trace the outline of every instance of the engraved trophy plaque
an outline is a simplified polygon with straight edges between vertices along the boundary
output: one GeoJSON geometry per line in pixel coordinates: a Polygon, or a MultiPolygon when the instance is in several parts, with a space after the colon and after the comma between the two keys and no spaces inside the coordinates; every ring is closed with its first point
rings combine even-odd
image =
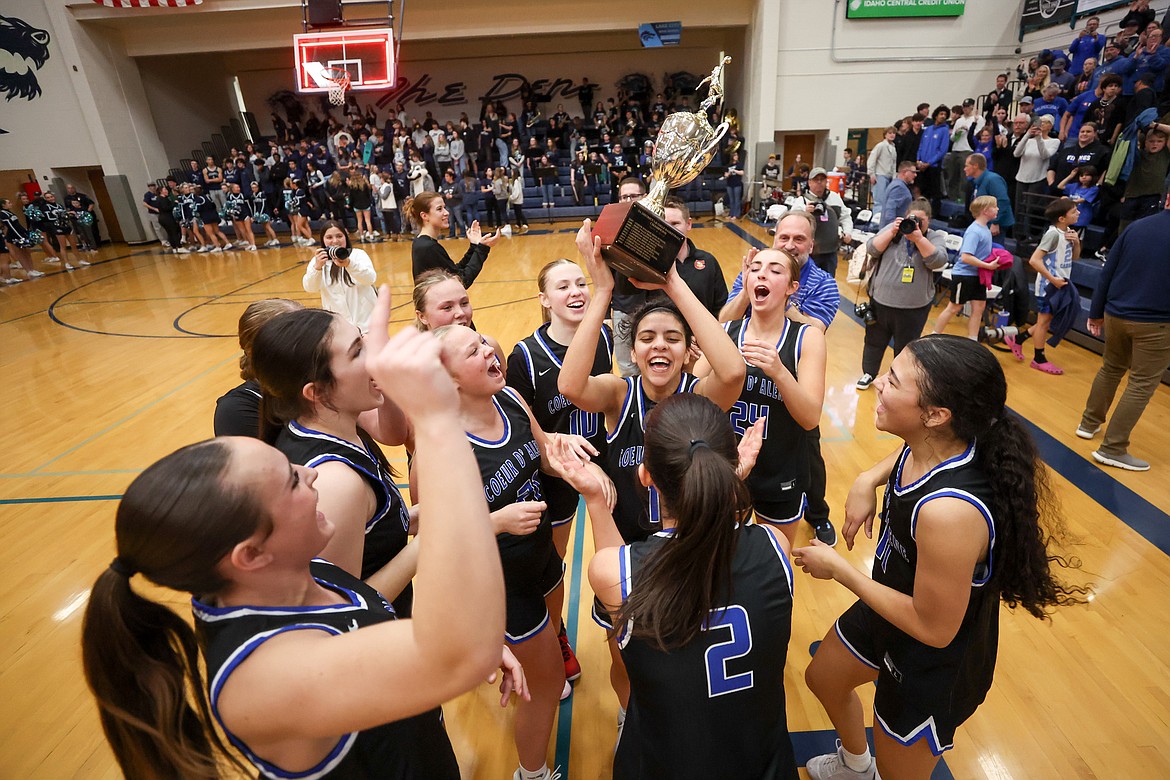
{"type": "Polygon", "coordinates": [[[732,60],[725,56],[699,86],[709,82],[709,93],[696,112],[676,112],[666,118],[658,134],[651,162],[651,182],[647,195],[637,201],[609,204],[604,207],[593,229],[593,235],[601,238],[601,255],[617,274],[644,282],[663,283],[685,240],[684,236],[664,220],[664,203],[671,188],[687,184],[696,178],[715,156],[718,144],[729,127],[726,121],[713,128],[707,118],[707,110],[722,101],[723,93],[721,79],[724,66],[732,60]]]}

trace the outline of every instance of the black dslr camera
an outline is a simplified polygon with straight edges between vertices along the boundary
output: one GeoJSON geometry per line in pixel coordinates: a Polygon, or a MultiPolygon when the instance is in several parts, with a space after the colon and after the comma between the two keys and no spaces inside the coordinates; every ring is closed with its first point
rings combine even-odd
{"type": "Polygon", "coordinates": [[[903,236],[907,236],[911,234],[921,227],[917,218],[908,216],[899,223],[897,231],[893,237],[893,242],[898,242],[902,240],[903,236]]]}
{"type": "Polygon", "coordinates": [[[825,214],[826,208],[823,202],[818,201],[811,204],[809,212],[813,217],[818,219],[825,214]]]}
{"type": "Polygon", "coordinates": [[[856,303],[854,308],[854,312],[857,317],[862,320],[866,327],[876,324],[876,315],[873,310],[871,302],[867,300],[856,303]]]}
{"type": "Polygon", "coordinates": [[[327,256],[330,260],[346,260],[351,254],[350,249],[344,246],[329,246],[325,248],[327,256]]]}

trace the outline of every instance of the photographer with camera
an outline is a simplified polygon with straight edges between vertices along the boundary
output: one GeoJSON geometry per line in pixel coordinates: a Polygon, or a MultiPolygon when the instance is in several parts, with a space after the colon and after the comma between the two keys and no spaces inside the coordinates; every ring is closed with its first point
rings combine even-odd
{"type": "Polygon", "coordinates": [[[364,333],[377,300],[377,294],[373,285],[376,279],[376,271],[369,256],[363,249],[353,248],[343,223],[332,220],[324,222],[320,240],[321,246],[309,262],[302,281],[305,292],[319,292],[321,296],[321,308],[339,314],[364,333]]]}
{"type": "Polygon", "coordinates": [[[853,226],[850,212],[839,194],[828,189],[826,169],[817,166],[809,172],[808,189],[790,208],[794,211],[806,211],[813,217],[815,225],[813,250],[810,256],[815,265],[831,276],[835,276],[838,263],[838,252],[842,238],[848,243],[853,226]]]}
{"type": "Polygon", "coordinates": [[[869,240],[863,278],[868,277],[869,301],[858,303],[855,312],[865,323],[865,337],[862,358],[862,374],[855,384],[858,390],[867,390],[879,373],[884,353],[892,339],[894,357],[911,341],[921,336],[931,309],[935,285],[933,272],[946,266],[948,258],[945,246],[945,232],[928,228],[932,212],[928,201],[921,199],[911,202],[906,217],[896,219],[869,240]]]}

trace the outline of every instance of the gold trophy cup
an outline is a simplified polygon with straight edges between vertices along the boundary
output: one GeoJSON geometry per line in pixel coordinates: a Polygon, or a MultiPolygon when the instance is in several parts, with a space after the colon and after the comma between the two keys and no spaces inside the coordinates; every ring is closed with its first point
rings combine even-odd
{"type": "Polygon", "coordinates": [[[671,188],[687,184],[696,178],[715,156],[719,142],[728,129],[727,121],[713,128],[707,118],[707,110],[723,99],[721,77],[724,66],[732,60],[725,56],[701,84],[710,82],[709,93],[696,112],[676,112],[666,118],[658,134],[651,161],[651,183],[647,195],[638,201],[609,204],[604,207],[594,227],[593,235],[601,238],[601,255],[616,273],[644,282],[663,283],[685,240],[684,236],[664,220],[664,204],[671,188]]]}

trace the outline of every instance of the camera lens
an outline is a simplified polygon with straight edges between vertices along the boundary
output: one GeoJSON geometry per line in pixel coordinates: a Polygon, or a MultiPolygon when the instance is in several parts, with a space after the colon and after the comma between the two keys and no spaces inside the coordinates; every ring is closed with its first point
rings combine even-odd
{"type": "Polygon", "coordinates": [[[350,249],[343,246],[330,246],[325,248],[326,249],[327,257],[331,260],[338,260],[347,259],[350,255],[350,249]]]}

